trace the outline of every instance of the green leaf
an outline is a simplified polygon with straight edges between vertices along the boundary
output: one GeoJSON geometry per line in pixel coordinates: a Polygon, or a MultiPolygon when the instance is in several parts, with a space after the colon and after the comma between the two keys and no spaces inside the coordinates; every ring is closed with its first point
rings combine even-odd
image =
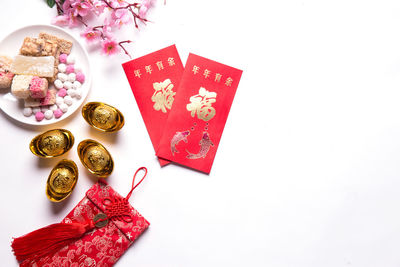
{"type": "Polygon", "coordinates": [[[50,8],[54,7],[55,3],[55,0],[46,0],[47,3],[50,8]]]}

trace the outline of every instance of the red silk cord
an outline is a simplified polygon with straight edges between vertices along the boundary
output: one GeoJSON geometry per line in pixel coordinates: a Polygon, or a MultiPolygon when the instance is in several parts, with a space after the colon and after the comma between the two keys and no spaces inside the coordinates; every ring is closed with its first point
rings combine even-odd
{"type": "Polygon", "coordinates": [[[147,167],[141,167],[134,173],[133,180],[131,189],[125,198],[117,197],[112,198],[114,199],[108,198],[103,199],[103,204],[105,207],[105,213],[107,216],[107,218],[97,220],[96,223],[109,219],[114,218],[118,220],[122,220],[127,223],[133,222],[131,217],[130,212],[129,199],[131,196],[134,189],[143,181],[147,174],[147,167]],[[135,185],[135,180],[138,172],[142,170],[145,172],[141,180],[135,185]]]}

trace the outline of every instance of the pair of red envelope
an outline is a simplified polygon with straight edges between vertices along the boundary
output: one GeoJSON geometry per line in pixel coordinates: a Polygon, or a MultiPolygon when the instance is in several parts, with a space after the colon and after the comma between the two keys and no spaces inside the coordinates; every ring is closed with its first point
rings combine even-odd
{"type": "Polygon", "coordinates": [[[162,166],[166,165],[171,161],[206,173],[210,172],[227,118],[243,71],[190,53],[184,68],[175,45],[168,47],[131,61],[122,64],[134,95],[156,153],[162,166]]]}

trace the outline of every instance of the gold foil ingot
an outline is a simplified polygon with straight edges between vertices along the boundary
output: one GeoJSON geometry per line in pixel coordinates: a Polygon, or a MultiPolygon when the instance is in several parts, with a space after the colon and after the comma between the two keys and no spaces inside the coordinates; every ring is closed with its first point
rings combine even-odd
{"type": "Polygon", "coordinates": [[[117,109],[107,104],[99,102],[89,102],[83,106],[82,111],[82,115],[89,125],[101,131],[106,132],[114,132],[120,130],[124,125],[124,118],[121,112],[117,109]]]}
{"type": "Polygon", "coordinates": [[[103,145],[94,140],[88,139],[80,142],[77,149],[79,157],[83,165],[92,173],[100,177],[104,178],[110,175],[113,171],[114,163],[110,153],[108,151],[103,145]]]}
{"type": "Polygon", "coordinates": [[[37,156],[45,158],[57,157],[65,153],[70,149],[71,149],[74,143],[74,137],[70,131],[63,129],[54,129],[45,132],[36,136],[36,137],[32,139],[29,146],[32,153],[37,156]]]}
{"type": "Polygon", "coordinates": [[[63,159],[53,168],[48,178],[47,183],[46,190],[46,194],[49,199],[54,202],[59,202],[63,200],[69,196],[72,192],[77,182],[78,178],[78,169],[76,165],[73,161],[69,160],[63,159]]]}

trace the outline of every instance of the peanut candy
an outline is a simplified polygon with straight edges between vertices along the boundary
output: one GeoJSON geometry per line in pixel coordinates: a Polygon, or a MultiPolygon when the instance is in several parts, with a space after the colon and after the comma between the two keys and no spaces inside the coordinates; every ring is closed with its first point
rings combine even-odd
{"type": "Polygon", "coordinates": [[[40,32],[42,33],[39,33],[39,38],[42,39],[49,41],[52,41],[57,43],[60,49],[60,52],[66,54],[70,54],[72,47],[72,42],[65,39],[59,38],[56,36],[44,32],[40,32]]]}

